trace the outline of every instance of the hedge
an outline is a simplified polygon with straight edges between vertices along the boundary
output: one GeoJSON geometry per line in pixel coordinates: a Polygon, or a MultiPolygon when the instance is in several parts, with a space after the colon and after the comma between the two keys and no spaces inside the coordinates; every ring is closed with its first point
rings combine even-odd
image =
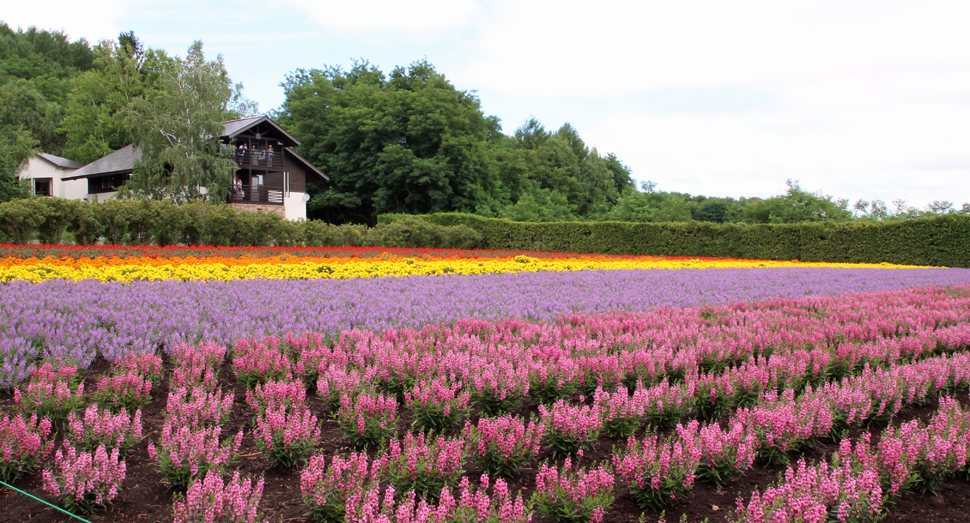
{"type": "Polygon", "coordinates": [[[273,213],[238,211],[227,205],[198,202],[178,206],[166,201],[138,200],[111,200],[102,204],[55,198],[33,197],[0,203],[0,242],[24,244],[36,240],[42,243],[63,243],[92,244],[101,242],[113,244],[169,245],[174,244],[191,245],[276,246],[376,246],[471,249],[480,246],[481,234],[464,225],[444,226],[414,217],[383,224],[370,228],[363,225],[333,225],[320,221],[288,221],[273,213]]]}
{"type": "Polygon", "coordinates": [[[177,206],[166,201],[120,200],[98,203],[53,198],[33,197],[0,203],[0,242],[25,243],[34,240],[49,244],[70,241],[76,243],[230,245],[376,246],[548,251],[563,252],[725,257],[755,259],[912,264],[970,268],[970,216],[956,215],[887,222],[814,223],[794,224],[716,224],[705,222],[659,223],[593,222],[527,223],[460,213],[441,213],[421,216],[401,215],[382,215],[373,229],[362,225],[333,225],[318,221],[287,221],[272,213],[238,211],[226,205],[200,202],[177,206]]]}
{"type": "MultiPolygon", "coordinates": [[[[869,222],[780,224],[717,224],[704,222],[651,223],[595,222],[526,223],[461,213],[439,213],[420,217],[432,223],[448,226],[466,225],[482,234],[482,248],[487,249],[682,256],[699,256],[759,259],[865,263],[887,263],[957,267],[970,267],[970,215],[950,215],[901,221],[869,222]]],[[[381,215],[377,223],[390,223],[407,215],[381,215]]]]}

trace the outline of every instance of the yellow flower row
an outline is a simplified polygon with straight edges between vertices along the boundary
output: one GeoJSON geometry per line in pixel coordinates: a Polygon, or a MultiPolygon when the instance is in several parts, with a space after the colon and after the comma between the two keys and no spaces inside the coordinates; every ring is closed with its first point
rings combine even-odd
{"type": "Polygon", "coordinates": [[[690,259],[664,260],[655,258],[614,260],[583,258],[538,259],[525,256],[510,258],[466,259],[369,258],[359,259],[336,258],[284,263],[267,263],[263,260],[254,259],[248,264],[203,263],[179,263],[173,258],[169,263],[101,265],[46,263],[42,261],[24,264],[0,264],[0,281],[21,280],[40,282],[53,279],[113,281],[166,280],[171,279],[188,280],[291,279],[396,277],[418,275],[458,274],[465,275],[519,272],[637,269],[684,269],[782,267],[898,268],[910,267],[886,264],[853,264],[742,260],[704,260],[690,259]]]}

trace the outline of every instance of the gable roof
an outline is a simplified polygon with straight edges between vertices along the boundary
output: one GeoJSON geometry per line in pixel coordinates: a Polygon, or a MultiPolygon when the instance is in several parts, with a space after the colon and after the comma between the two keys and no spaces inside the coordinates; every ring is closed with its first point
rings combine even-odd
{"type": "Polygon", "coordinates": [[[66,180],[70,180],[89,177],[96,175],[107,175],[125,173],[130,173],[133,169],[135,162],[141,158],[141,152],[133,147],[133,145],[128,145],[123,148],[109,154],[91,163],[86,165],[62,179],[66,180]]]}
{"type": "Polygon", "coordinates": [[[223,122],[224,131],[221,137],[231,139],[236,137],[243,132],[262,123],[269,125],[272,129],[281,134],[283,138],[284,146],[293,147],[300,145],[299,141],[267,116],[266,115],[223,122]]]}
{"type": "Polygon", "coordinates": [[[38,153],[38,157],[52,164],[56,167],[63,169],[78,169],[80,168],[85,164],[48,153],[38,153]]]}
{"type": "MultiPolygon", "coordinates": [[[[62,179],[69,180],[107,175],[128,173],[132,172],[135,162],[141,158],[141,152],[133,147],[133,144],[122,148],[78,169],[62,179]]],[[[320,176],[325,180],[330,180],[327,176],[308,161],[289,148],[300,144],[300,142],[265,115],[254,117],[223,122],[224,132],[220,138],[232,139],[249,129],[261,124],[266,124],[281,135],[283,139],[285,153],[292,156],[310,171],[320,176]]]]}

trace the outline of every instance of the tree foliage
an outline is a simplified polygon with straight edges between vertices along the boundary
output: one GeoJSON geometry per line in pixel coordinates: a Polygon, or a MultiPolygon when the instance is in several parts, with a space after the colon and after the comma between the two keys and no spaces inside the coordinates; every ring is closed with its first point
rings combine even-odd
{"type": "MultiPolygon", "coordinates": [[[[46,152],[61,154],[65,138],[56,131],[64,114],[64,107],[72,79],[92,67],[93,53],[88,44],[83,38],[71,43],[63,32],[41,30],[31,27],[25,31],[11,29],[7,24],[0,22],[0,131],[21,128],[29,132],[37,147],[46,152]]],[[[23,143],[23,140],[5,140],[9,143],[23,143]]]]}
{"type": "Polygon", "coordinates": [[[65,111],[65,116],[59,129],[66,137],[64,155],[82,163],[88,163],[125,146],[133,142],[133,136],[125,122],[126,111],[136,99],[149,98],[161,88],[159,81],[161,73],[173,62],[164,51],[152,49],[147,50],[132,32],[119,34],[118,42],[104,40],[95,47],[94,68],[74,78],[65,111]]]}
{"type": "Polygon", "coordinates": [[[478,99],[473,94],[458,90],[427,61],[414,62],[408,68],[397,67],[388,75],[362,60],[346,71],[338,67],[297,71],[287,77],[284,87],[287,97],[278,119],[304,142],[302,151],[307,158],[327,172],[331,179],[325,190],[311,201],[311,206],[335,221],[372,221],[377,214],[395,212],[416,214],[459,209],[471,210],[488,199],[497,184],[488,162],[487,140],[493,123],[480,112],[478,99]]]}
{"type": "Polygon", "coordinates": [[[798,181],[789,179],[786,183],[788,188],[785,194],[769,198],[749,205],[745,210],[744,221],[751,223],[796,223],[826,221],[846,221],[852,218],[852,214],[848,209],[848,201],[843,199],[833,200],[832,196],[824,195],[819,192],[810,193],[801,189],[798,181]]]}
{"type": "Polygon", "coordinates": [[[277,119],[303,142],[301,153],[328,173],[332,180],[309,204],[320,216],[333,221],[373,222],[378,214],[462,211],[532,220],[565,220],[607,211],[617,201],[623,189],[632,184],[628,168],[612,155],[603,156],[587,147],[573,127],[568,124],[550,134],[533,118],[511,136],[503,135],[498,118],[483,115],[476,95],[456,88],[426,60],[412,63],[409,67],[397,67],[388,75],[366,61],[357,61],[348,72],[339,67],[295,71],[284,83],[286,99],[277,119]]]}
{"type": "Polygon", "coordinates": [[[122,187],[124,195],[140,195],[155,199],[169,199],[176,203],[209,198],[220,200],[226,197],[234,175],[238,167],[232,159],[232,152],[217,140],[223,130],[222,122],[232,116],[231,104],[239,92],[230,79],[220,56],[210,62],[205,59],[201,41],[197,41],[189,48],[186,58],[174,57],[159,74],[158,89],[132,99],[126,112],[125,121],[132,134],[134,146],[141,152],[141,159],[136,162],[130,181],[122,187]]]}

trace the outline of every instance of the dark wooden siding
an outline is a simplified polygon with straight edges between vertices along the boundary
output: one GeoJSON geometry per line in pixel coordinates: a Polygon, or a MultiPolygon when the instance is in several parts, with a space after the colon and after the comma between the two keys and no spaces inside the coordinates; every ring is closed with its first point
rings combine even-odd
{"type": "Polygon", "coordinates": [[[305,179],[305,167],[301,164],[296,161],[292,156],[288,155],[284,155],[284,161],[283,170],[291,173],[291,176],[297,172],[301,173],[305,179]]]}
{"type": "Polygon", "coordinates": [[[301,170],[299,171],[290,171],[290,192],[306,192],[306,174],[301,170]]]}
{"type": "Polygon", "coordinates": [[[283,174],[280,172],[267,172],[264,177],[264,185],[271,187],[278,188],[283,188],[283,174]]]}

